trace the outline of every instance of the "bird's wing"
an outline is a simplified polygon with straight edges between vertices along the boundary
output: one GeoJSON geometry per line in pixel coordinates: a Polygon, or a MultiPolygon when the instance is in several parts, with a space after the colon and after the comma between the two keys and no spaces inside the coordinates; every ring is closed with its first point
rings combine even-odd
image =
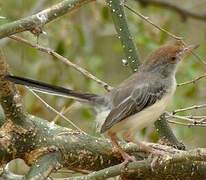
{"type": "Polygon", "coordinates": [[[157,100],[161,99],[165,92],[165,89],[161,86],[157,87],[151,86],[147,84],[148,85],[142,85],[137,88],[131,92],[131,95],[127,97],[120,103],[115,107],[110,112],[101,128],[101,133],[103,133],[112,127],[112,126],[128,117],[137,113],[141,111],[145,108],[150,106],[156,102],[157,100]]]}

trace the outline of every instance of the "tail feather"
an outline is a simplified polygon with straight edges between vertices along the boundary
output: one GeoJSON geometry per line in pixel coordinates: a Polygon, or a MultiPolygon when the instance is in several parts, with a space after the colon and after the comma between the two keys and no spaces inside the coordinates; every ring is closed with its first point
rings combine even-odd
{"type": "Polygon", "coordinates": [[[51,94],[53,95],[65,97],[77,100],[81,102],[85,102],[90,103],[103,105],[104,103],[104,97],[102,96],[90,93],[85,93],[77,92],[73,90],[58,86],[30,79],[22,77],[21,77],[9,75],[5,76],[5,79],[14,83],[17,84],[26,86],[34,90],[42,93],[51,94]]]}

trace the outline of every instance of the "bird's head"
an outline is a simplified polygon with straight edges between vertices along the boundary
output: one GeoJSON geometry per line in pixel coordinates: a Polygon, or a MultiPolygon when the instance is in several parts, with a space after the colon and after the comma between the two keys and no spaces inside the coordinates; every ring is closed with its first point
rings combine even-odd
{"type": "Polygon", "coordinates": [[[177,41],[177,42],[164,45],[159,48],[150,54],[146,61],[143,63],[142,68],[142,69],[147,71],[159,73],[165,76],[172,74],[175,74],[177,65],[184,56],[192,52],[197,46],[192,45],[188,46],[184,46],[181,42],[177,41]]]}

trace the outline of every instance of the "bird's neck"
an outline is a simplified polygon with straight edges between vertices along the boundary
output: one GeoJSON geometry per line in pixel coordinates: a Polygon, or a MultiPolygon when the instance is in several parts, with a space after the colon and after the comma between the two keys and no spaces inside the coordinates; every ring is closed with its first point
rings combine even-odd
{"type": "Polygon", "coordinates": [[[149,66],[145,66],[143,65],[140,69],[140,71],[152,74],[155,76],[159,76],[160,78],[165,79],[171,78],[171,79],[175,78],[176,70],[177,69],[176,65],[171,64],[157,65],[159,64],[154,64],[149,66]]]}

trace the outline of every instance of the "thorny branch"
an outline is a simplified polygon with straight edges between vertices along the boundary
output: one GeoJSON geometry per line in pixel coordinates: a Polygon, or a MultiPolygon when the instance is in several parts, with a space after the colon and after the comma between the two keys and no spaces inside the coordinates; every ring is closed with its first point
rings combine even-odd
{"type": "Polygon", "coordinates": [[[140,63],[139,57],[138,54],[137,49],[133,41],[133,38],[129,29],[127,19],[125,15],[124,9],[123,2],[122,0],[106,0],[108,6],[111,12],[114,24],[118,37],[120,40],[126,57],[130,67],[133,72],[137,71],[138,66],[140,63]]]}

